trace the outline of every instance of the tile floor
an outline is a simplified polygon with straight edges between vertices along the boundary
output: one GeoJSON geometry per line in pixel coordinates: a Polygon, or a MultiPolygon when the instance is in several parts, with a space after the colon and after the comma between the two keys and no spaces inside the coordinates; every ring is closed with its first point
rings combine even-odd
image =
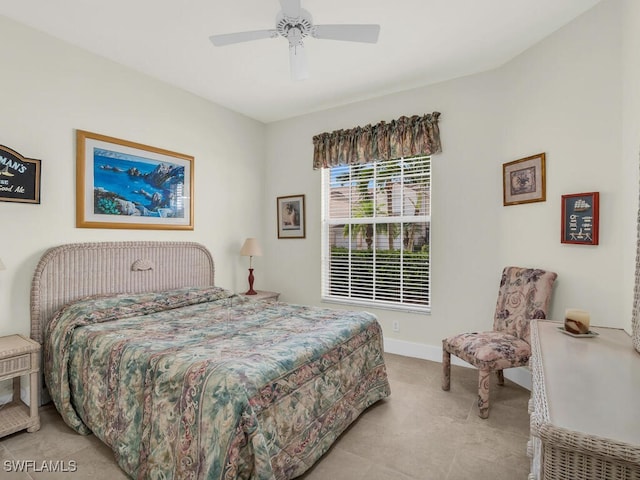
{"type": "MultiPolygon", "coordinates": [[[[477,374],[475,370],[452,366],[451,392],[443,392],[440,387],[441,363],[387,354],[386,359],[392,391],[391,397],[371,407],[343,434],[332,448],[301,480],[463,480],[507,480],[526,479],[529,471],[529,460],[525,453],[529,434],[529,418],[527,413],[528,391],[508,381],[504,388],[492,385],[490,418],[484,421],[478,417],[475,403],[477,388],[477,374]]],[[[115,463],[111,450],[94,437],[78,435],[66,426],[54,408],[50,405],[41,408],[41,430],[35,433],[22,432],[0,439],[0,480],[90,479],[101,480],[115,480],[128,478],[115,463]],[[69,469],[71,460],[77,463],[77,471],[73,473],[35,472],[32,467],[28,473],[12,471],[8,468],[13,460],[58,461],[69,469]]]]}

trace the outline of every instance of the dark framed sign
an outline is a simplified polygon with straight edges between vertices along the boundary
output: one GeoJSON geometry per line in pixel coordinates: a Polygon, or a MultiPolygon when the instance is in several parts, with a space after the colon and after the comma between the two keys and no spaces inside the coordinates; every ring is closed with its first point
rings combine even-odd
{"type": "Polygon", "coordinates": [[[562,195],[561,243],[591,245],[598,245],[599,239],[599,192],[589,192],[585,193],[562,195]]]}
{"type": "Polygon", "coordinates": [[[0,145],[0,201],[40,204],[40,184],[41,160],[26,158],[17,152],[7,147],[0,145]]]}

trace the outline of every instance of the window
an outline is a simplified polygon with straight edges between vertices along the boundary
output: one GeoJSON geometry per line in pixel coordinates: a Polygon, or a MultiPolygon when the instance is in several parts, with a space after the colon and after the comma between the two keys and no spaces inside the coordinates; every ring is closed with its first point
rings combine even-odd
{"type": "Polygon", "coordinates": [[[430,157],[421,156],[365,164],[343,165],[324,169],[322,180],[323,209],[322,292],[323,300],[417,311],[430,311],[430,266],[429,247],[430,225],[430,157]]]}

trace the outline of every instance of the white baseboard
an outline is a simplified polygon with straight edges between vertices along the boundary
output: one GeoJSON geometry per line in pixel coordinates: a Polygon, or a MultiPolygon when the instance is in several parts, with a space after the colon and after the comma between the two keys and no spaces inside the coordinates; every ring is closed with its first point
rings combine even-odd
{"type": "MultiPolygon", "coordinates": [[[[385,338],[384,343],[385,352],[405,356],[438,362],[442,363],[442,347],[411,342],[393,339],[385,338]]],[[[504,370],[504,377],[528,390],[531,390],[532,385],[531,374],[527,367],[519,367],[504,370]]],[[[452,364],[470,368],[476,368],[452,355],[451,360],[452,364]]]]}

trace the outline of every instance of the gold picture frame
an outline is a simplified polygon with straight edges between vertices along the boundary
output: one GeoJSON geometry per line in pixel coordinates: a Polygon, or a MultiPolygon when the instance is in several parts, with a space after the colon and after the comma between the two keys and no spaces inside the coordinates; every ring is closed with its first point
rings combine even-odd
{"type": "Polygon", "coordinates": [[[193,186],[194,182],[194,157],[187,155],[82,130],[76,130],[76,227],[83,228],[185,230],[193,230],[194,206],[193,186]]]}
{"type": "Polygon", "coordinates": [[[505,206],[546,201],[546,184],[545,161],[545,153],[538,154],[503,164],[503,205],[505,206]]]}

